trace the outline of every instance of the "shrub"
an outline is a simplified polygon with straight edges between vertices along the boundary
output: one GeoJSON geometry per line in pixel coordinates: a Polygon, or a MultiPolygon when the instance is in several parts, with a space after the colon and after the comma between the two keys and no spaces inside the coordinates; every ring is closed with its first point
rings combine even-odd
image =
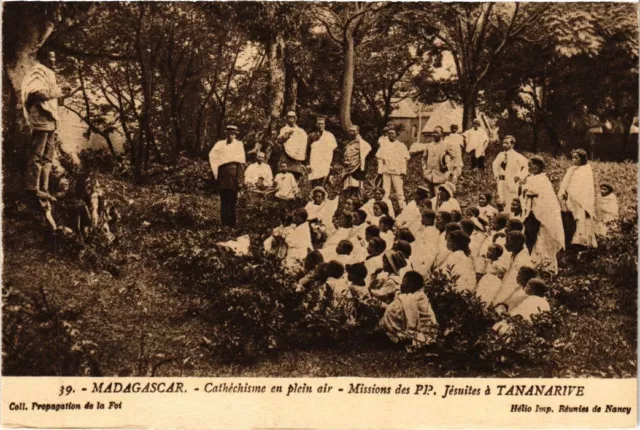
{"type": "Polygon", "coordinates": [[[84,338],[77,325],[77,321],[85,309],[66,308],[59,304],[41,287],[38,294],[28,297],[9,289],[3,289],[2,311],[3,315],[2,341],[3,373],[18,376],[48,376],[52,375],[63,376],[100,376],[101,372],[95,356],[97,344],[84,338]]]}
{"type": "Polygon", "coordinates": [[[115,173],[122,167],[118,160],[106,149],[84,149],[79,152],[78,156],[80,160],[81,167],[86,170],[96,171],[104,173],[115,173]]]}

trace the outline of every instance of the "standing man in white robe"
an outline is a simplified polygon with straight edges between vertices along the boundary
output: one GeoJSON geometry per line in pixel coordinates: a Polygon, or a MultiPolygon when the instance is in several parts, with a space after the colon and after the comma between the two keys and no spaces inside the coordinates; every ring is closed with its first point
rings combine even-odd
{"type": "Polygon", "coordinates": [[[383,187],[387,196],[390,196],[392,185],[395,192],[400,211],[404,209],[406,205],[403,186],[404,184],[404,177],[407,171],[407,162],[410,158],[410,154],[406,145],[397,139],[397,134],[395,129],[391,128],[388,131],[388,143],[376,153],[380,167],[380,162],[385,172],[383,175],[383,187]]]}
{"type": "Polygon", "coordinates": [[[450,129],[450,134],[446,137],[445,142],[447,150],[451,158],[450,160],[449,171],[451,174],[451,180],[455,185],[462,174],[462,169],[464,165],[463,159],[464,137],[458,133],[458,125],[454,124],[451,124],[450,129]]]}
{"type": "Polygon", "coordinates": [[[325,129],[326,125],[326,121],[325,117],[319,116],[316,121],[317,131],[311,133],[308,138],[310,150],[308,170],[310,171],[308,178],[312,187],[323,186],[330,171],[331,164],[333,160],[334,151],[337,147],[337,143],[334,135],[325,129]]]}
{"type": "Polygon", "coordinates": [[[305,171],[304,164],[307,154],[308,137],[306,132],[296,124],[296,114],[292,111],[288,111],[286,119],[287,125],[281,128],[277,140],[278,144],[282,146],[282,152],[280,162],[285,161],[288,167],[288,171],[292,173],[298,179],[305,171]]]}
{"type": "Polygon", "coordinates": [[[497,189],[499,200],[504,204],[505,208],[510,208],[512,200],[517,197],[520,180],[528,176],[528,160],[522,155],[515,151],[514,147],[516,142],[514,137],[509,135],[504,137],[502,144],[504,151],[498,154],[492,165],[493,174],[497,182],[497,189]]]}
{"type": "Polygon", "coordinates": [[[237,140],[238,128],[234,125],[226,125],[226,139],[218,141],[213,147],[209,155],[209,159],[214,177],[217,181],[221,203],[220,210],[221,223],[223,226],[236,227],[236,208],[238,193],[239,189],[244,186],[244,168],[246,161],[245,149],[242,142],[237,140]]]}
{"type": "Polygon", "coordinates": [[[489,138],[487,132],[481,126],[481,121],[478,119],[474,119],[472,128],[464,132],[463,134],[466,144],[466,151],[471,154],[471,168],[477,168],[484,169],[485,156],[485,152],[489,142],[489,138]]]}

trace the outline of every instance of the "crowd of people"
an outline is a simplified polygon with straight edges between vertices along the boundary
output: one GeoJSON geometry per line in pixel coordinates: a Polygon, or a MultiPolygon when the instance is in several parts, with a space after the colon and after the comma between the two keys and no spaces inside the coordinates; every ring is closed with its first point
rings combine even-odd
{"type": "MultiPolygon", "coordinates": [[[[295,113],[289,112],[287,125],[281,131],[271,154],[278,154],[279,173],[275,177],[262,152],[257,152],[257,161],[247,167],[245,179],[249,191],[275,195],[279,199],[291,199],[298,194],[297,182],[307,175],[312,183],[311,199],[304,207],[292,208],[284,205],[280,223],[264,243],[264,251],[279,256],[290,273],[305,273],[296,286],[299,292],[322,290],[331,300],[332,305],[351,313],[358,305],[379,306],[385,310],[379,325],[394,342],[425,344],[434,340],[438,323],[425,291],[428,278],[437,273],[450,279],[457,291],[474,291],[486,307],[508,315],[519,315],[530,321],[533,315],[550,309],[541,272],[558,272],[557,254],[564,248],[597,247],[596,234],[607,234],[607,224],[617,218],[617,200],[610,185],[602,184],[597,199],[592,169],[584,150],[572,152],[573,165],[568,170],[557,193],[545,172],[545,161],[538,155],[527,158],[515,150],[515,137],[506,135],[502,141],[502,150],[490,166],[497,185],[496,192],[478,195],[476,205],[462,207],[456,198],[458,180],[463,174],[465,152],[470,155],[471,168],[483,169],[489,138],[478,120],[466,133],[459,134],[454,124],[447,135],[440,126],[429,136],[432,140],[421,154],[423,181],[410,202],[406,202],[403,182],[410,156],[406,145],[398,140],[396,130],[391,123],[379,141],[373,158],[377,161],[377,185],[368,198],[364,198],[365,167],[372,148],[359,134],[358,126],[351,127],[348,141],[339,147],[334,136],[325,129],[325,118],[318,118],[316,130],[308,135],[295,124],[295,113]],[[341,181],[342,193],[330,197],[324,185],[341,181]]],[[[210,159],[213,169],[225,164],[215,151],[235,138],[236,127],[230,126],[228,139],[217,144],[210,159]]],[[[495,325],[496,330],[509,331],[508,324],[502,322],[495,325]]],[[[227,162],[244,163],[243,155],[236,160],[227,162]]]]}

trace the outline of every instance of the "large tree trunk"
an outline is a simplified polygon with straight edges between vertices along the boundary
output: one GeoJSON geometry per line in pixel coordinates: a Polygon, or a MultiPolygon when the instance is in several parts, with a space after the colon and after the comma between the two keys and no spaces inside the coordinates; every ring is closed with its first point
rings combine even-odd
{"type": "Polygon", "coordinates": [[[269,117],[269,122],[265,134],[265,138],[272,139],[275,135],[276,131],[275,129],[282,115],[284,103],[285,75],[284,55],[285,43],[284,38],[281,34],[277,34],[276,37],[270,40],[267,45],[267,50],[269,65],[269,101],[268,105],[269,117]]]}
{"type": "Polygon", "coordinates": [[[355,66],[355,48],[352,34],[347,34],[344,41],[343,50],[344,63],[342,91],[340,106],[340,119],[343,130],[347,133],[352,125],[351,118],[351,107],[354,84],[355,66]]]}
{"type": "Polygon", "coordinates": [[[477,92],[473,90],[468,90],[465,95],[463,102],[463,117],[462,126],[464,131],[465,131],[473,127],[473,121],[476,117],[477,92]]]}

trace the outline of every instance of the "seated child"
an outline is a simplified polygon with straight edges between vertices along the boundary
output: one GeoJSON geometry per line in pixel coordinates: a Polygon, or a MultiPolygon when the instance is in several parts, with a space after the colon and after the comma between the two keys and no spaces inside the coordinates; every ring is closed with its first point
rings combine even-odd
{"type": "Polygon", "coordinates": [[[401,281],[400,272],[407,264],[406,260],[402,253],[388,249],[383,255],[383,263],[381,271],[373,274],[375,278],[370,287],[370,292],[372,296],[385,303],[391,303],[399,290],[401,281]]]}
{"type": "Polygon", "coordinates": [[[478,217],[484,220],[486,224],[490,224],[494,216],[498,214],[498,210],[493,206],[491,205],[492,199],[492,195],[488,193],[484,194],[480,194],[478,197],[478,207],[479,213],[478,217]]]}
{"type": "Polygon", "coordinates": [[[399,293],[392,302],[388,305],[380,322],[380,326],[394,343],[406,343],[408,347],[415,347],[433,343],[438,335],[438,324],[429,300],[424,291],[424,282],[422,276],[414,271],[409,271],[403,276],[399,293]]]}
{"type": "Polygon", "coordinates": [[[380,202],[384,202],[388,209],[386,214],[394,218],[395,216],[395,212],[391,200],[386,196],[383,188],[377,188],[373,190],[373,198],[369,199],[362,207],[368,215],[368,217],[379,216],[374,214],[374,207],[375,203],[380,202]]]}
{"type": "Polygon", "coordinates": [[[308,253],[304,263],[304,267],[305,275],[297,282],[296,287],[296,291],[300,292],[305,290],[311,284],[313,280],[317,278],[319,269],[324,261],[322,256],[319,251],[315,250],[308,253]]]}
{"type": "Polygon", "coordinates": [[[355,263],[353,254],[352,256],[353,248],[352,243],[348,240],[341,240],[336,247],[336,260],[345,266],[349,264],[355,263]]]}
{"type": "Polygon", "coordinates": [[[386,245],[384,241],[380,238],[374,238],[368,242],[367,251],[367,256],[364,262],[365,266],[370,277],[367,284],[371,283],[373,274],[382,268],[383,263],[382,256],[386,249],[386,245]]]}
{"type": "Polygon", "coordinates": [[[291,200],[297,197],[299,193],[298,185],[293,174],[288,171],[287,163],[284,162],[280,164],[280,172],[276,176],[274,180],[275,186],[275,197],[284,200],[291,200]]]}
{"type": "Polygon", "coordinates": [[[366,280],[368,272],[364,262],[353,264],[346,265],[347,277],[349,284],[349,288],[351,291],[353,297],[359,300],[362,300],[369,296],[369,290],[366,284],[366,280]]]}
{"type": "Polygon", "coordinates": [[[521,221],[524,219],[524,216],[521,202],[519,198],[514,198],[511,203],[509,217],[513,219],[514,218],[521,221]]]}
{"type": "Polygon", "coordinates": [[[527,295],[523,301],[510,312],[512,316],[522,316],[527,321],[531,321],[532,316],[544,312],[551,310],[549,303],[545,296],[547,289],[545,282],[538,278],[533,278],[528,281],[525,288],[525,291],[527,295]]]}
{"type": "Polygon", "coordinates": [[[411,243],[415,242],[415,237],[413,233],[407,228],[401,228],[397,231],[395,236],[396,240],[403,240],[409,243],[411,243]]]}
{"type": "Polygon", "coordinates": [[[294,228],[293,222],[293,218],[289,212],[283,209],[280,213],[280,218],[281,224],[277,227],[273,229],[272,235],[265,240],[263,244],[265,253],[269,254],[273,254],[282,259],[285,257],[287,252],[286,237],[294,228]]]}
{"type": "Polygon", "coordinates": [[[380,237],[384,240],[388,249],[390,249],[395,239],[393,230],[395,222],[390,216],[382,216],[379,222],[380,233],[380,237]]]}
{"type": "Polygon", "coordinates": [[[335,232],[329,236],[325,242],[321,251],[326,260],[327,260],[329,256],[333,259],[335,248],[339,242],[348,238],[351,232],[353,225],[352,214],[344,212],[338,217],[338,227],[335,232]]]}
{"type": "Polygon", "coordinates": [[[598,218],[597,233],[606,236],[608,233],[609,228],[608,224],[617,220],[619,216],[619,209],[617,199],[612,187],[608,184],[600,184],[600,197],[597,201],[597,211],[596,211],[598,218]]]}
{"type": "Polygon", "coordinates": [[[407,261],[407,265],[401,270],[400,276],[403,277],[405,273],[409,271],[413,271],[413,265],[411,260],[412,252],[412,246],[409,242],[402,240],[397,240],[393,245],[392,250],[400,252],[404,256],[406,261],[407,261]]]}
{"type": "Polygon", "coordinates": [[[530,266],[520,266],[516,279],[518,285],[512,295],[503,302],[508,306],[509,309],[515,309],[527,296],[525,289],[529,281],[537,276],[537,270],[530,266]]]}
{"type": "Polygon", "coordinates": [[[368,216],[367,222],[372,225],[378,226],[380,219],[384,216],[390,216],[390,212],[389,207],[384,201],[374,203],[373,208],[373,214],[368,216]]]}
{"type": "Polygon", "coordinates": [[[486,258],[488,262],[485,275],[479,280],[476,293],[488,309],[491,304],[495,296],[499,290],[502,284],[502,279],[505,273],[505,269],[497,264],[498,261],[503,254],[504,250],[501,245],[491,244],[486,254],[486,258]]]}

